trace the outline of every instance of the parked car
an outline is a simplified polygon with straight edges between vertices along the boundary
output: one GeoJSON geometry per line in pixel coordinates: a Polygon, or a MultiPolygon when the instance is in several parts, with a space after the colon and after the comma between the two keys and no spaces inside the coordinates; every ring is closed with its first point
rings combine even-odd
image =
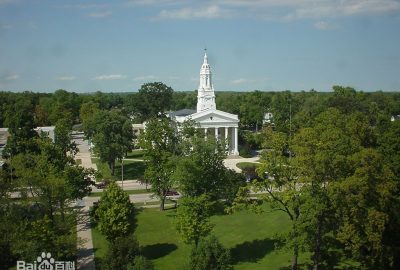
{"type": "Polygon", "coordinates": [[[178,191],[171,189],[172,190],[168,190],[166,194],[166,198],[169,199],[178,199],[182,196],[181,195],[178,191]]]}
{"type": "Polygon", "coordinates": [[[107,181],[100,181],[102,182],[95,183],[95,187],[98,189],[103,189],[107,187],[108,183],[107,181]]]}

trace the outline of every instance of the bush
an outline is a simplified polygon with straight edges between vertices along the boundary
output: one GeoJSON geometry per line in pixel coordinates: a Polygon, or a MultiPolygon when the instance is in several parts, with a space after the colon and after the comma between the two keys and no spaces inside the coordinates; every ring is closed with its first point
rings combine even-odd
{"type": "Polygon", "coordinates": [[[241,148],[239,150],[239,155],[244,158],[251,158],[252,156],[251,149],[249,145],[247,144],[246,144],[241,148]]]}
{"type": "Polygon", "coordinates": [[[154,268],[153,263],[142,256],[136,256],[134,260],[133,264],[129,264],[129,265],[127,268],[127,270],[153,270],[154,268]]]}
{"type": "Polygon", "coordinates": [[[190,269],[195,270],[232,270],[233,268],[230,263],[231,259],[229,250],[226,249],[220,244],[215,236],[209,236],[211,237],[201,239],[198,244],[198,245],[193,247],[190,257],[190,269]]]}
{"type": "MultiPolygon", "coordinates": [[[[116,238],[113,242],[111,242],[108,250],[102,262],[102,270],[113,270],[117,269],[120,270],[124,270],[128,269],[129,263],[134,262],[135,258],[139,253],[139,245],[134,235],[130,235],[127,237],[120,237],[116,238]]],[[[141,267],[137,269],[142,269],[141,267]]]]}

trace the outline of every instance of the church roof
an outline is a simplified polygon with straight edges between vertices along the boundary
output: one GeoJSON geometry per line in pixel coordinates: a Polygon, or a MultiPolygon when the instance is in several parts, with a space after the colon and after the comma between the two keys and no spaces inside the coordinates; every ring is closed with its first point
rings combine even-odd
{"type": "Polygon", "coordinates": [[[206,110],[192,114],[190,117],[194,120],[206,118],[208,118],[212,116],[219,116],[225,119],[226,120],[237,123],[239,122],[238,115],[236,115],[226,112],[214,109],[209,109],[211,110],[206,110]]]}
{"type": "Polygon", "coordinates": [[[182,110],[174,111],[169,113],[170,116],[186,116],[196,113],[196,110],[190,109],[180,109],[182,110]]]}

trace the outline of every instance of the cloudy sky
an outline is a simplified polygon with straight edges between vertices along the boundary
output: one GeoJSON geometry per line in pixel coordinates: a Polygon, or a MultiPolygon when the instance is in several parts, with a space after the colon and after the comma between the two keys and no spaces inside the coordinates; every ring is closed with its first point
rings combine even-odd
{"type": "Polygon", "coordinates": [[[214,76],[214,89],[219,90],[245,91],[258,90],[278,91],[287,89],[296,91],[314,89],[328,92],[334,84],[354,87],[359,90],[370,91],[400,91],[400,0],[188,0],[118,0],[112,1],[90,0],[0,0],[0,90],[22,91],[26,90],[50,92],[60,88],[76,92],[107,91],[136,91],[144,82],[161,81],[171,86],[177,91],[191,91],[197,89],[199,71],[206,46],[214,76]]]}

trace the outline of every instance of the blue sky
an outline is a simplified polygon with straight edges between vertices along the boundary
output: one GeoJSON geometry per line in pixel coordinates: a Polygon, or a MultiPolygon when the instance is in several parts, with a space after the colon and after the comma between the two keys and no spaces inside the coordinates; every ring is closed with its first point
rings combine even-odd
{"type": "Polygon", "coordinates": [[[329,91],[333,84],[351,86],[363,91],[400,91],[400,0],[202,0],[123,0],[109,1],[87,0],[83,1],[43,0],[0,0],[0,90],[22,91],[26,90],[50,92],[60,88],[75,92],[112,91],[137,91],[144,82],[162,81],[177,91],[191,91],[196,89],[205,46],[207,50],[214,77],[213,85],[216,90],[247,91],[255,90],[278,91],[289,89],[295,91],[315,89],[319,91],[329,91]]]}

